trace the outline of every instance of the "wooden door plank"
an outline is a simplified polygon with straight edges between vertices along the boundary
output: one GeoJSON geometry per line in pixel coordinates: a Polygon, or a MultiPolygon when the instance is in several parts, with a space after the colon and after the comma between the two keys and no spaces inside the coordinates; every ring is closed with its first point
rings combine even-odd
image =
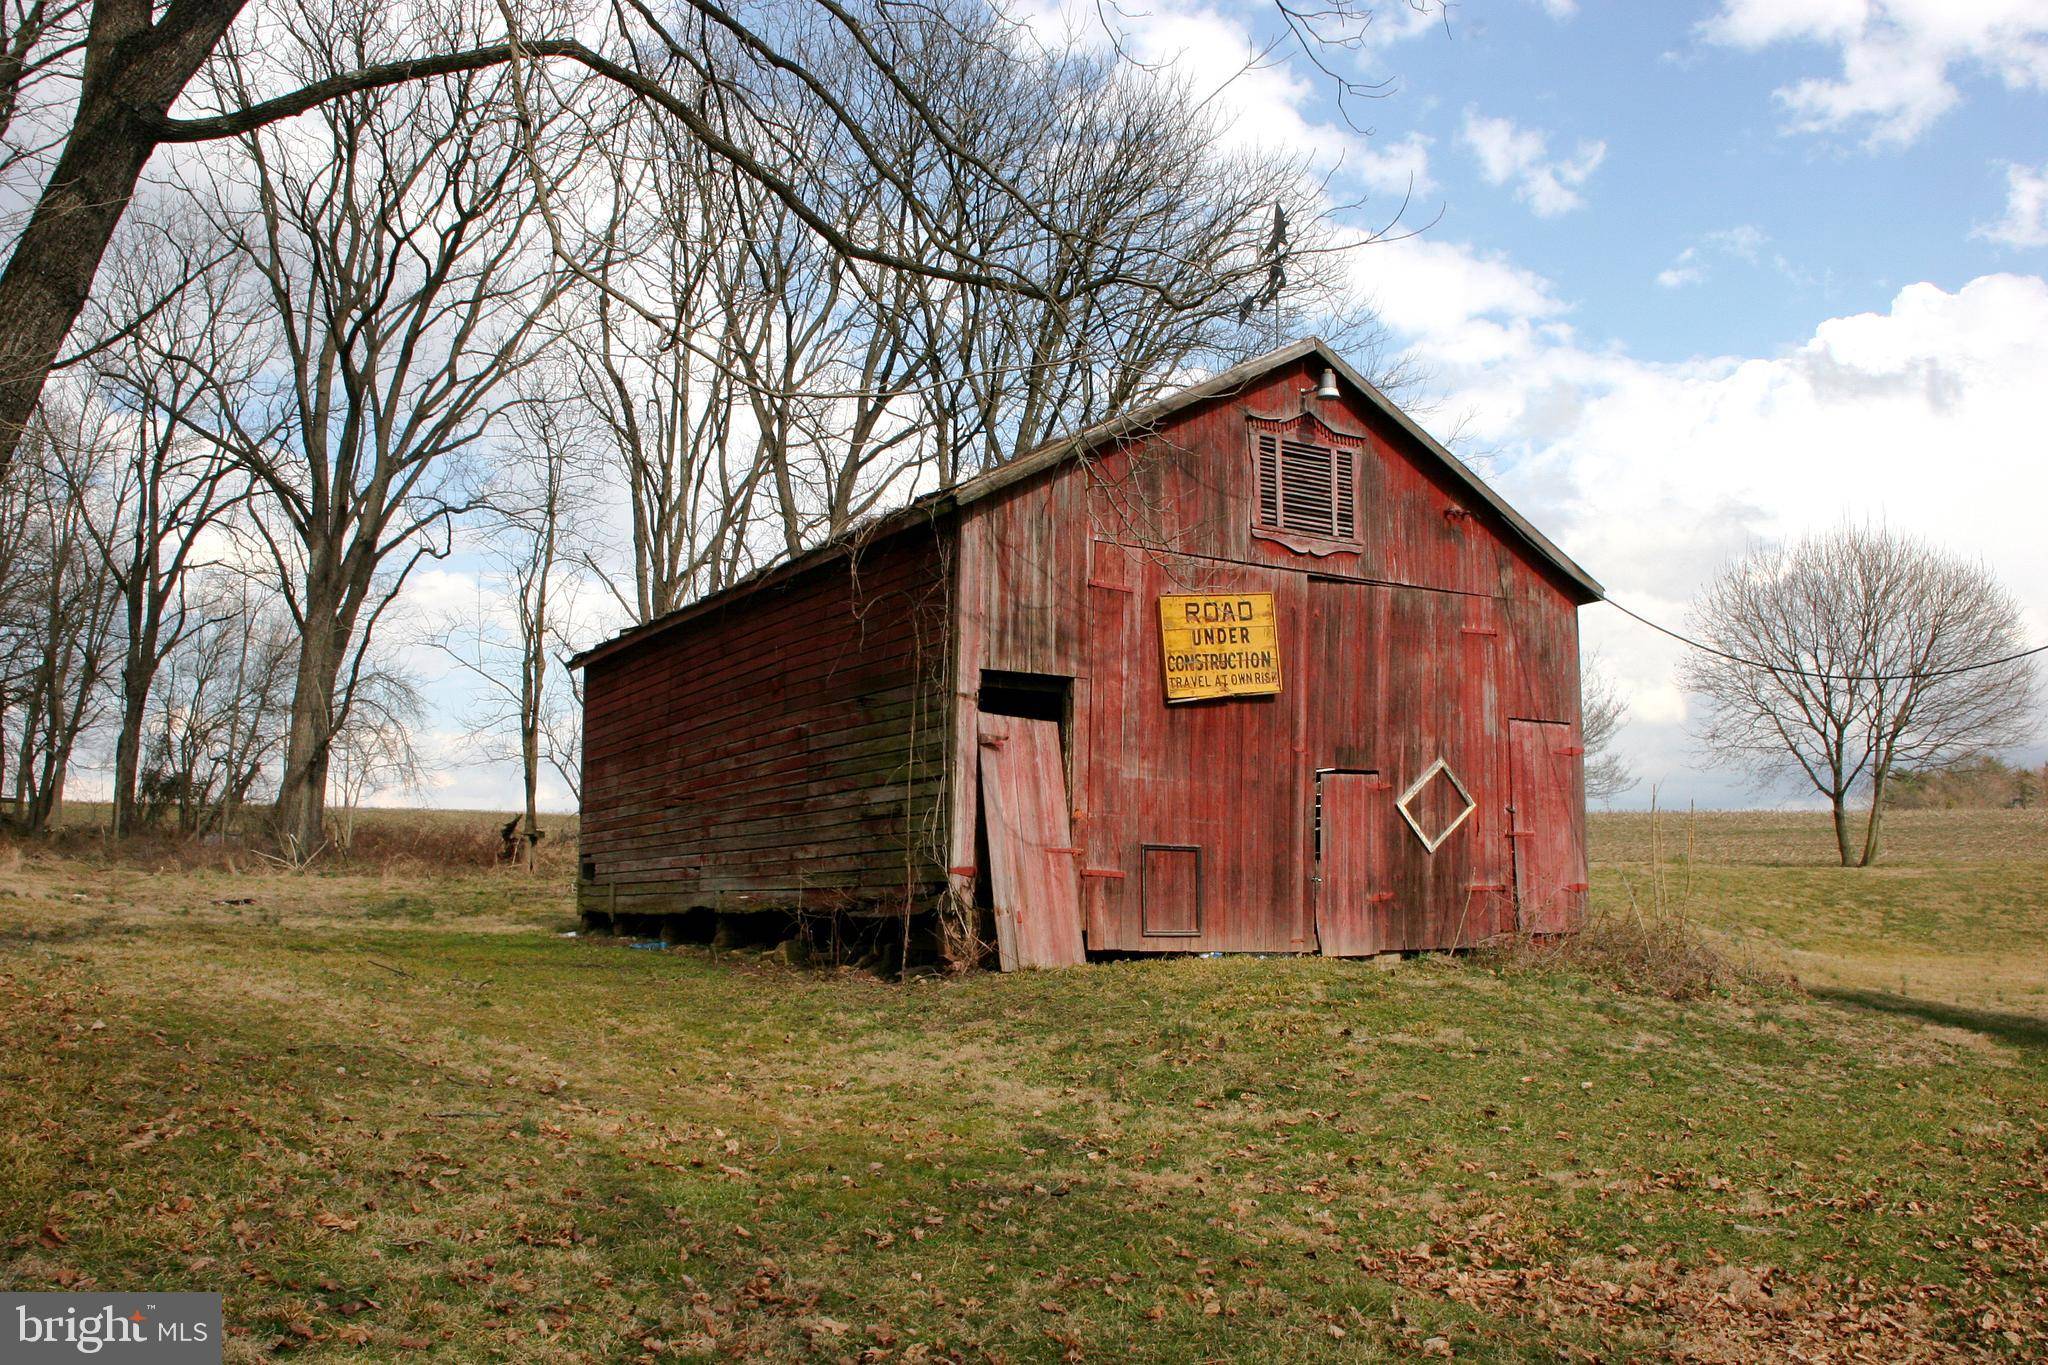
{"type": "Polygon", "coordinates": [[[1086,960],[1081,931],[1077,870],[1072,841],[1058,722],[983,714],[980,718],[978,744],[1000,967],[1004,970],[1076,965],[1086,960]]]}
{"type": "Polygon", "coordinates": [[[1392,817],[1390,792],[1374,772],[1323,772],[1319,777],[1322,823],[1316,906],[1319,949],[1325,956],[1365,956],[1379,951],[1382,945],[1382,927],[1392,895],[1382,845],[1386,821],[1392,817]]]}
{"type": "Polygon", "coordinates": [[[1532,934],[1565,933],[1577,927],[1582,920],[1587,877],[1585,856],[1577,814],[1580,758],[1572,742],[1573,728],[1566,723],[1511,720],[1512,766],[1514,871],[1520,930],[1532,934]]]}

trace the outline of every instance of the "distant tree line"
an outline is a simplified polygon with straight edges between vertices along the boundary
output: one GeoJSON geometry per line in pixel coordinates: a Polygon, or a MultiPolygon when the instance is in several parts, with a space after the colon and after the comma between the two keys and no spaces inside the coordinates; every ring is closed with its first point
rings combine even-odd
{"type": "Polygon", "coordinates": [[[1995,756],[1982,756],[1942,770],[1899,772],[1893,779],[1892,800],[1897,809],[2029,809],[2048,805],[2048,763],[2037,767],[2017,766],[1995,756]]]}

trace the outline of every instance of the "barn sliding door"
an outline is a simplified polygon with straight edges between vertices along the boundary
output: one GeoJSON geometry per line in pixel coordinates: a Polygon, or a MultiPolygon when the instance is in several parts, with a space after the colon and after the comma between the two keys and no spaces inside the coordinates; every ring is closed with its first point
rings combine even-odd
{"type": "Polygon", "coordinates": [[[1513,861],[1519,926],[1522,933],[1549,934],[1575,930],[1583,918],[1588,873],[1583,838],[1581,751],[1574,743],[1572,727],[1563,723],[1510,720],[1513,861]]]}
{"type": "Polygon", "coordinates": [[[1317,774],[1316,885],[1316,924],[1321,953],[1330,956],[1361,956],[1379,952],[1382,924],[1392,897],[1384,843],[1392,813],[1390,788],[1376,773],[1327,771],[1317,774]]]}
{"type": "Polygon", "coordinates": [[[1058,722],[984,713],[978,720],[982,804],[988,845],[990,883],[997,932],[999,964],[1003,970],[1080,964],[1084,959],[1079,903],[1077,862],[1073,846],[1058,722]]]}

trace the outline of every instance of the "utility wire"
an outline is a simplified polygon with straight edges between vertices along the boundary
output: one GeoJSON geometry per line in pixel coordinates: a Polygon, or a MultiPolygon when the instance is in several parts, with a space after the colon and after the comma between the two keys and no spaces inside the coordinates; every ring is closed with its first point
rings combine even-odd
{"type": "Polygon", "coordinates": [[[1827,682],[1850,683],[1880,683],[1930,680],[1997,667],[2048,652],[2048,643],[1997,658],[1940,670],[1875,675],[1831,674],[1783,664],[1773,664],[1748,658],[1701,642],[1640,614],[1610,598],[1603,601],[1631,619],[1691,648],[1745,666],[1780,675],[1803,677],[1827,682]]]}

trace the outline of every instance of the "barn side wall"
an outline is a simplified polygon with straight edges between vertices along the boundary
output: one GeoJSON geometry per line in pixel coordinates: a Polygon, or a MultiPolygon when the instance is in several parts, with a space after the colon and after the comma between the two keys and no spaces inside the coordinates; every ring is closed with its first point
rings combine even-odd
{"type": "MultiPolygon", "coordinates": [[[[1317,402],[1312,410],[1369,445],[1359,476],[1360,542],[1355,549],[1301,548],[1254,532],[1247,416],[1294,417],[1317,376],[1308,364],[1276,370],[1240,394],[1187,408],[1144,438],[1007,490],[967,509],[960,531],[955,743],[972,753],[977,682],[986,668],[1071,677],[1074,706],[1065,737],[1088,948],[1145,951],[1381,951],[1463,944],[1515,928],[1509,720],[1565,721],[1575,744],[1579,717],[1577,598],[1499,516],[1435,465],[1392,421],[1363,403],[1317,402]],[[1278,615],[1284,691],[1276,697],[1166,705],[1161,674],[1158,595],[1185,592],[1272,592],[1278,615]],[[1332,769],[1377,773],[1379,898],[1336,950],[1317,933],[1316,772],[1332,769]],[[1394,811],[1394,797],[1441,756],[1470,790],[1478,808],[1435,852],[1423,848],[1394,811]],[[1185,849],[1199,850],[1199,926],[1146,902],[1148,877],[1161,883],[1185,849]]],[[[964,780],[952,792],[953,865],[972,865],[976,791],[964,780]]]]}
{"type": "Polygon", "coordinates": [[[730,601],[589,666],[585,686],[584,774],[579,906],[586,914],[664,914],[703,908],[725,911],[810,909],[897,912],[906,899],[925,904],[944,887],[942,803],[947,710],[945,671],[951,527],[942,524],[906,531],[730,601]]]}

